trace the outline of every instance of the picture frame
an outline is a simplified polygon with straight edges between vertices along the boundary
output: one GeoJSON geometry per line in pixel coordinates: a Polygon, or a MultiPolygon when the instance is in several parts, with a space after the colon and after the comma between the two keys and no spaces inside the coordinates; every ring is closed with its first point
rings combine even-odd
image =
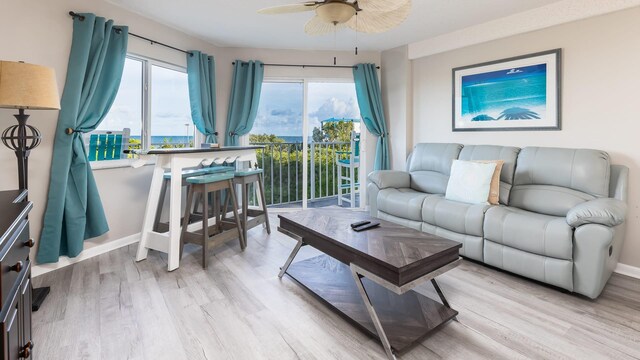
{"type": "Polygon", "coordinates": [[[452,69],[453,88],[452,113],[452,131],[526,131],[561,130],[561,48],[455,68],[452,69]]]}

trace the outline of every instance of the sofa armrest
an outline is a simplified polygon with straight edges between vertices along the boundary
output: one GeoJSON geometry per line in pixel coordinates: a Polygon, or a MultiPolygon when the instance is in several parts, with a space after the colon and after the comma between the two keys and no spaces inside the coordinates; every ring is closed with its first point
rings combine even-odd
{"type": "Polygon", "coordinates": [[[599,198],[579,204],[567,212],[566,221],[571,227],[576,227],[587,224],[599,224],[611,227],[621,224],[625,221],[627,209],[627,205],[625,202],[611,198],[599,198]]]}
{"type": "Polygon", "coordinates": [[[389,188],[410,188],[410,173],[402,171],[386,170],[377,170],[379,171],[374,171],[369,174],[368,179],[380,189],[389,188]]]}

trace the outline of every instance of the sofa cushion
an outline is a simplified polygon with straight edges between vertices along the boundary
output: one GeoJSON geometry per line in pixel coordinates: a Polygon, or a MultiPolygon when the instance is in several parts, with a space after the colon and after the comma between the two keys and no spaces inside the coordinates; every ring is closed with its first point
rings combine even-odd
{"type": "Polygon", "coordinates": [[[528,210],[556,216],[565,216],[571,208],[585,201],[599,197],[608,197],[609,193],[610,169],[609,155],[605,152],[596,150],[553,148],[528,147],[521,150],[518,159],[518,165],[515,172],[514,183],[509,205],[528,210]]]}
{"type": "Polygon", "coordinates": [[[407,188],[402,188],[398,189],[394,188],[381,189],[378,195],[377,202],[378,210],[397,217],[417,221],[421,221],[422,219],[421,212],[424,199],[431,195],[407,188]]]}
{"type": "Polygon", "coordinates": [[[461,151],[459,157],[460,160],[472,161],[483,160],[503,160],[504,163],[500,173],[500,192],[499,196],[501,204],[508,204],[510,190],[512,185],[518,156],[521,148],[506,146],[484,145],[465,145],[461,151]]]}
{"type": "Polygon", "coordinates": [[[484,204],[469,204],[448,200],[440,195],[436,195],[425,198],[422,209],[422,221],[428,224],[461,234],[483,237],[483,225],[485,212],[489,209],[490,205],[484,204]]]}
{"type": "Polygon", "coordinates": [[[439,143],[420,143],[415,146],[411,155],[408,161],[408,170],[411,174],[411,188],[423,192],[435,194],[444,194],[446,189],[451,167],[453,160],[457,159],[463,145],[459,144],[439,143]]]}
{"type": "Polygon", "coordinates": [[[472,204],[484,204],[488,203],[492,181],[496,167],[496,163],[482,163],[458,160],[454,160],[446,191],[445,198],[449,200],[457,201],[472,204]]]}
{"type": "Polygon", "coordinates": [[[484,236],[487,240],[534,254],[560,259],[571,260],[573,249],[573,230],[567,223],[564,217],[558,217],[535,213],[511,207],[501,206],[489,208],[485,214],[484,231],[484,236]]]}
{"type": "Polygon", "coordinates": [[[569,260],[557,259],[531,253],[486,240],[484,243],[484,262],[489,265],[493,266],[536,280],[543,282],[572,291],[574,290],[573,283],[573,261],[569,260]]]}
{"type": "Polygon", "coordinates": [[[474,160],[474,162],[485,163],[492,163],[496,164],[495,170],[491,179],[489,196],[488,198],[488,202],[493,205],[499,205],[500,185],[500,176],[502,168],[504,164],[504,160],[474,160]]]}
{"type": "Polygon", "coordinates": [[[554,216],[558,216],[562,217],[566,216],[569,210],[582,203],[595,199],[592,195],[578,191],[563,187],[544,185],[521,185],[512,187],[510,198],[510,205],[538,213],[554,216]]]}
{"type": "Polygon", "coordinates": [[[459,250],[459,255],[479,261],[483,261],[483,246],[484,242],[483,237],[457,233],[459,232],[452,231],[423,222],[421,229],[424,232],[436,235],[454,241],[460,242],[462,246],[459,250]]]}

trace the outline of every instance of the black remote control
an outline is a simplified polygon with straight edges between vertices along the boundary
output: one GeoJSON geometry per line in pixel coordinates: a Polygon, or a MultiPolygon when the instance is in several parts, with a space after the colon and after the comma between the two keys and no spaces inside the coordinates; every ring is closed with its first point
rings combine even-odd
{"type": "Polygon", "coordinates": [[[379,226],[381,224],[378,222],[374,222],[376,223],[370,223],[353,228],[354,231],[358,232],[374,228],[379,226]]]}
{"type": "Polygon", "coordinates": [[[370,221],[364,220],[365,221],[361,221],[350,224],[351,228],[355,228],[360,226],[365,225],[370,223],[370,221]]]}

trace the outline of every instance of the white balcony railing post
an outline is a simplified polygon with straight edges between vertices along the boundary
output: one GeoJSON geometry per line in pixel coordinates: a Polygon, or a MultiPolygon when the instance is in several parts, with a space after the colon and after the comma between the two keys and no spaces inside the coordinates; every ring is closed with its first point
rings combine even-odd
{"type": "Polygon", "coordinates": [[[310,164],[309,164],[311,175],[311,181],[310,179],[311,187],[311,195],[310,199],[312,200],[315,199],[315,144],[313,141],[310,145],[310,164]]]}

